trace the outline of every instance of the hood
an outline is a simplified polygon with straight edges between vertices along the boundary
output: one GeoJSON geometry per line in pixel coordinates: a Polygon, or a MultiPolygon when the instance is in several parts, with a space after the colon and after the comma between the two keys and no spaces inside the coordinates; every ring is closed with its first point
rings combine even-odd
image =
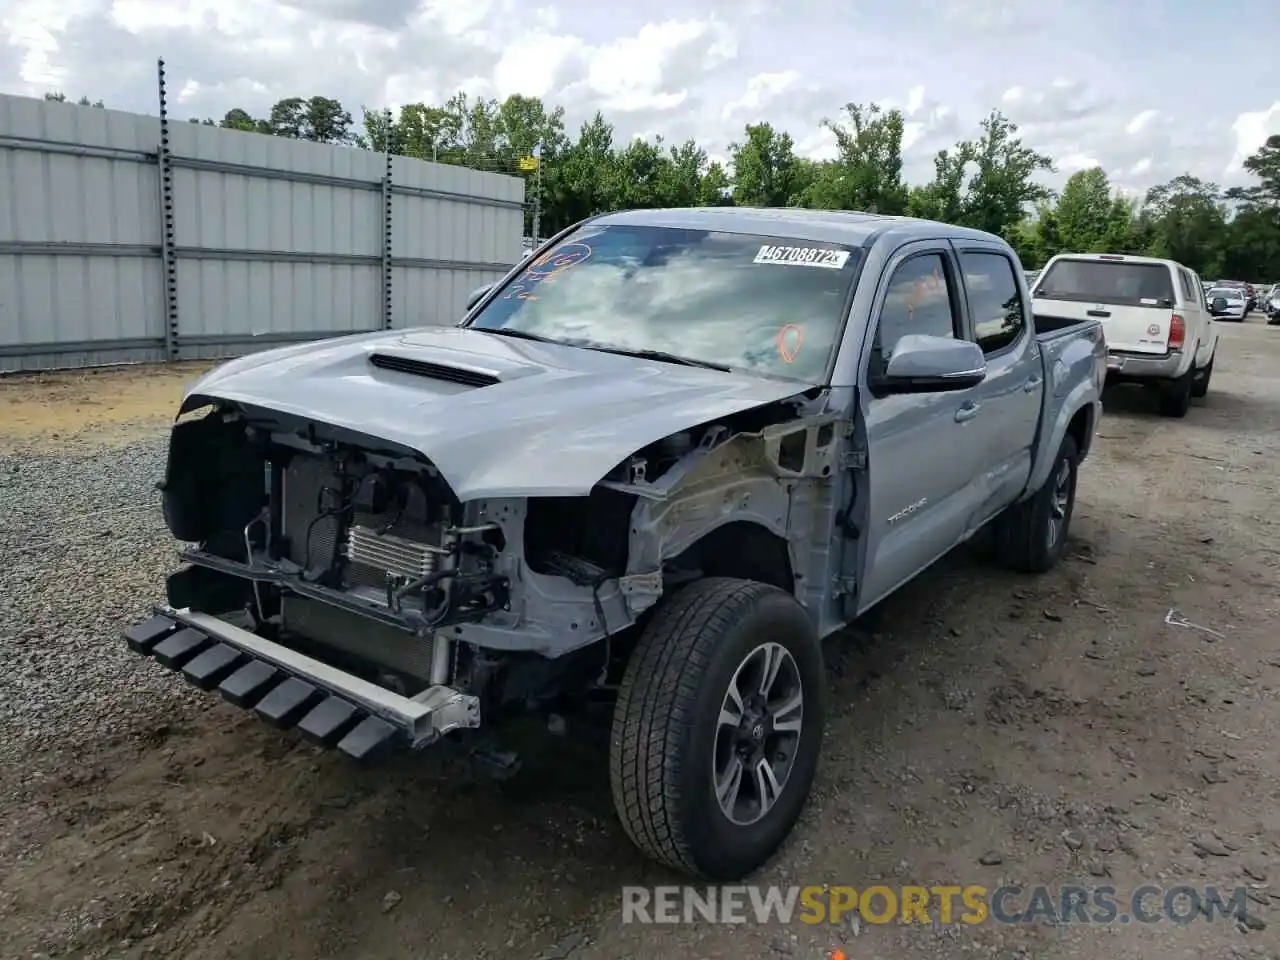
{"type": "Polygon", "coordinates": [[[349,429],[413,449],[433,463],[460,500],[513,496],[582,496],[619,463],[639,449],[678,431],[790,397],[810,388],[806,384],[646,360],[561,345],[529,341],[466,328],[444,327],[359,335],[287,347],[232,360],[207,374],[187,391],[183,411],[215,399],[268,409],[349,429]]]}

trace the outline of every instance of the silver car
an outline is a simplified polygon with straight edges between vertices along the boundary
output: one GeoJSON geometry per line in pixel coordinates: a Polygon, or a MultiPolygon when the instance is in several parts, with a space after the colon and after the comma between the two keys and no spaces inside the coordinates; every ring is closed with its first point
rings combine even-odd
{"type": "Polygon", "coordinates": [[[1206,299],[1210,306],[1212,314],[1215,319],[1243,322],[1247,312],[1247,300],[1245,291],[1241,288],[1231,287],[1215,287],[1210,289],[1206,295],[1206,299]]]}

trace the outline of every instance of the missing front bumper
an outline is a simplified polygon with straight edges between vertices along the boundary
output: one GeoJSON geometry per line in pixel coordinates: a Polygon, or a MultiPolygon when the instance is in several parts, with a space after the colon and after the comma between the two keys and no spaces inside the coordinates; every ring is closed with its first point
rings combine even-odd
{"type": "Polygon", "coordinates": [[[224,699],[244,709],[251,709],[280,728],[297,728],[307,740],[333,747],[357,759],[365,759],[396,743],[416,749],[428,745],[451,731],[480,726],[479,699],[444,685],[432,686],[410,699],[210,615],[158,605],[154,617],[125,631],[128,647],[179,673],[203,690],[217,689],[224,699]]]}

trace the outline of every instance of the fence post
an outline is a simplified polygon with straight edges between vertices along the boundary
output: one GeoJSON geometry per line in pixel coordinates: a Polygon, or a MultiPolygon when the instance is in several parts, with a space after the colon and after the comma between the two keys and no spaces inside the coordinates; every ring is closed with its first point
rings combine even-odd
{"type": "Polygon", "coordinates": [[[389,108],[386,112],[386,123],[384,127],[384,143],[385,171],[382,186],[383,212],[383,233],[382,256],[383,315],[382,319],[383,329],[390,330],[393,326],[393,270],[392,265],[393,243],[393,162],[391,150],[391,113],[389,108]]]}
{"type": "Polygon", "coordinates": [[[158,157],[158,172],[160,184],[161,218],[161,251],[165,312],[164,344],[167,360],[179,360],[180,336],[178,290],[175,252],[174,198],[170,157],[164,59],[157,60],[158,68],[159,119],[160,128],[158,157]]]}

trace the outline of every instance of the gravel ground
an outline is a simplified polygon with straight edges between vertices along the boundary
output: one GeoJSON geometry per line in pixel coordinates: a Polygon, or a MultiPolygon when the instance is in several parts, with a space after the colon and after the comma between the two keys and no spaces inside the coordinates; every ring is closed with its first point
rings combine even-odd
{"type": "Polygon", "coordinates": [[[0,957],[369,958],[815,958],[841,946],[851,957],[910,958],[1280,958],[1280,725],[1276,513],[1280,451],[1280,333],[1255,321],[1225,328],[1210,395],[1183,422],[1160,419],[1134,391],[1110,394],[1095,454],[1083,468],[1071,554],[1049,576],[1025,579],[991,569],[976,547],[959,550],[891,599],[877,620],[830,643],[832,715],[815,795],[790,844],[758,877],[760,884],[1113,884],[1123,895],[1144,883],[1249,886],[1254,921],[1147,925],[719,926],[641,927],[620,922],[620,886],[678,882],[631,850],[612,812],[603,755],[574,741],[532,741],[526,772],[506,785],[477,780],[439,756],[416,757],[370,772],[284,736],[126,653],[117,631],[146,612],[174,558],[151,489],[162,468],[163,428],[185,374],[145,372],[0,381],[0,657],[0,957]]]}
{"type": "Polygon", "coordinates": [[[77,455],[0,455],[0,498],[9,505],[0,530],[0,554],[7,559],[0,581],[0,629],[5,630],[6,670],[0,674],[0,765],[18,764],[34,743],[64,743],[97,738],[156,700],[174,695],[170,679],[139,667],[137,659],[108,640],[121,622],[144,614],[173,558],[173,544],[166,540],[153,487],[164,466],[164,444],[152,439],[111,450],[86,451],[77,455]]]}

